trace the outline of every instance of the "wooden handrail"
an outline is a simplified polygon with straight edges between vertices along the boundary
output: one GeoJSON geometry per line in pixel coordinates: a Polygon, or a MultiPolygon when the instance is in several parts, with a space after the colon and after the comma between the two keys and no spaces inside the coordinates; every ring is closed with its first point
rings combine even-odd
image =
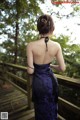
{"type": "Polygon", "coordinates": [[[60,103],[67,108],[75,113],[80,114],[80,107],[77,106],[66,100],[60,97],[57,99],[59,99],[59,103],[60,103]]]}
{"type": "Polygon", "coordinates": [[[23,82],[21,83],[27,84],[27,80],[23,79],[24,78],[18,77],[19,76],[12,74],[14,73],[9,72],[5,72],[11,77],[14,78],[18,81],[23,82]]]}
{"type": "MultiPolygon", "coordinates": [[[[73,87],[74,86],[79,87],[80,89],[80,80],[78,79],[71,78],[66,76],[58,75],[60,74],[56,74],[54,75],[58,78],[59,84],[61,84],[65,85],[66,82],[66,85],[69,85],[73,87]]],[[[0,65],[4,65],[10,67],[20,70],[25,71],[27,71],[27,67],[22,66],[14,64],[6,63],[4,63],[0,62],[0,65]]]]}
{"type": "Polygon", "coordinates": [[[80,80],[79,79],[71,78],[69,77],[56,74],[55,75],[58,79],[59,84],[66,85],[67,86],[68,84],[68,86],[80,88],[80,80]]]}
{"type": "Polygon", "coordinates": [[[27,67],[15,64],[8,63],[4,63],[0,62],[0,65],[4,65],[5,66],[14,68],[20,70],[27,71],[27,67]]]}

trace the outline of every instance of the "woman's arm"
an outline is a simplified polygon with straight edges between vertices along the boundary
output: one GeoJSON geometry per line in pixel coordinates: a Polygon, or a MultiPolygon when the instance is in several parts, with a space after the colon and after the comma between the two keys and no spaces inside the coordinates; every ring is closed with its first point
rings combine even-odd
{"type": "Polygon", "coordinates": [[[65,71],[66,67],[62,53],[62,50],[60,45],[58,43],[58,50],[56,55],[56,59],[58,63],[58,65],[52,65],[51,63],[51,67],[59,71],[65,71]]]}
{"type": "Polygon", "coordinates": [[[30,42],[27,46],[27,50],[26,48],[27,52],[26,50],[27,56],[27,62],[28,68],[27,66],[27,71],[29,74],[33,74],[34,72],[33,57],[32,48],[32,44],[30,42]]]}
{"type": "Polygon", "coordinates": [[[61,69],[59,65],[55,65],[52,64],[50,65],[52,69],[53,68],[58,71],[65,71],[65,69],[61,69]]]}

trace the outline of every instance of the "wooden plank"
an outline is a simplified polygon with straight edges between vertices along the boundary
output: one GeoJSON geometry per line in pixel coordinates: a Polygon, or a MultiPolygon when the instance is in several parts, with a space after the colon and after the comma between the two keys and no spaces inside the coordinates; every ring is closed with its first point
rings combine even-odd
{"type": "MultiPolygon", "coordinates": [[[[16,89],[14,89],[14,91],[9,92],[5,90],[4,92],[6,92],[4,96],[3,92],[1,93],[0,94],[2,96],[4,97],[2,98],[1,96],[0,100],[4,99],[5,98],[6,100],[6,98],[11,96],[15,96],[18,95],[16,94],[21,95],[21,91],[19,91],[16,89]]],[[[24,94],[23,93],[23,95],[24,95],[24,94]]]]}
{"type": "Polygon", "coordinates": [[[1,104],[0,111],[6,111],[4,110],[9,111],[10,111],[11,108],[11,112],[13,109],[14,111],[19,108],[28,104],[27,99],[26,97],[22,97],[18,98],[17,95],[15,100],[15,98],[7,103],[5,103],[1,104]]]}
{"type": "MultiPolygon", "coordinates": [[[[17,94],[20,95],[21,95],[21,92],[17,91],[18,90],[10,91],[10,92],[6,90],[4,92],[0,92],[0,97],[1,95],[0,101],[3,101],[5,98],[5,100],[9,98],[11,96],[12,97],[13,95],[13,97],[17,95],[17,94]]],[[[23,95],[24,95],[24,94],[23,93],[23,95]]]]}
{"type": "Polygon", "coordinates": [[[14,115],[10,116],[10,120],[15,120],[16,119],[17,120],[22,117],[26,116],[34,112],[34,109],[29,110],[25,109],[25,111],[23,111],[19,112],[14,115]]]}
{"type": "Polygon", "coordinates": [[[62,116],[58,114],[58,120],[66,120],[66,119],[62,117],[62,116]]]}
{"type": "Polygon", "coordinates": [[[59,97],[59,104],[60,102],[63,106],[64,104],[64,108],[65,107],[77,114],[80,114],[80,107],[77,106],[73,104],[68,101],[63,99],[64,98],[59,97]]]}
{"type": "Polygon", "coordinates": [[[25,115],[18,118],[17,120],[36,120],[34,119],[35,117],[34,109],[30,110],[28,110],[25,115]]]}
{"type": "Polygon", "coordinates": [[[19,90],[23,93],[27,95],[27,91],[26,91],[11,81],[6,78],[5,80],[10,83],[19,90]]]}
{"type": "Polygon", "coordinates": [[[5,72],[11,77],[14,78],[19,81],[20,81],[25,84],[27,84],[27,80],[23,79],[24,78],[18,77],[19,76],[12,74],[14,73],[9,72],[5,72]]]}
{"type": "MultiPolygon", "coordinates": [[[[1,102],[3,103],[0,102],[0,104],[3,106],[7,106],[5,105],[12,103],[10,102],[18,101],[23,98],[26,99],[28,99],[24,96],[18,96],[16,97],[15,95],[15,97],[6,101],[1,102]]],[[[26,102],[26,104],[27,104],[27,103],[26,102]]]]}
{"type": "Polygon", "coordinates": [[[34,119],[34,112],[30,113],[30,114],[20,118],[17,120],[29,120],[34,119]]]}
{"type": "MultiPolygon", "coordinates": [[[[18,114],[14,116],[13,117],[11,120],[17,119],[18,120],[35,120],[35,114],[34,109],[29,110],[25,111],[20,114],[18,114]]],[[[64,118],[58,114],[58,120],[65,120],[65,118],[64,118]]]]}
{"type": "MultiPolygon", "coordinates": [[[[9,115],[10,116],[15,114],[23,110],[28,109],[28,105],[26,105],[20,108],[10,112],[9,115]]],[[[10,118],[10,120],[11,120],[11,119],[10,118]]]]}
{"type": "Polygon", "coordinates": [[[58,79],[59,84],[63,84],[63,85],[75,87],[80,88],[80,80],[78,79],[76,79],[64,76],[56,74],[55,75],[58,79]]]}
{"type": "Polygon", "coordinates": [[[27,91],[26,91],[17,85],[11,81],[8,80],[8,82],[9,82],[18,89],[23,93],[27,95],[27,91]]]}
{"type": "Polygon", "coordinates": [[[12,95],[5,99],[5,98],[2,100],[0,100],[0,104],[6,104],[10,103],[10,100],[11,102],[14,98],[15,100],[18,99],[26,97],[23,95],[25,94],[22,94],[18,96],[17,97],[13,95],[12,95]]]}
{"type": "Polygon", "coordinates": [[[0,62],[0,65],[6,66],[18,69],[19,70],[27,71],[27,67],[26,67],[19,65],[15,64],[7,63],[0,62]]]}

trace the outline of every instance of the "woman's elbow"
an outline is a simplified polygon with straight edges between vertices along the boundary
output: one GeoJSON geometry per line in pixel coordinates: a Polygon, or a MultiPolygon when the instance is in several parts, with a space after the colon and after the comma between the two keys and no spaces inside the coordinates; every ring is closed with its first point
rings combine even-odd
{"type": "Polygon", "coordinates": [[[27,69],[27,73],[29,74],[33,74],[34,72],[34,70],[32,69],[27,69]]]}
{"type": "Polygon", "coordinates": [[[66,65],[65,65],[61,67],[60,68],[60,69],[63,73],[66,69],[66,65]]]}

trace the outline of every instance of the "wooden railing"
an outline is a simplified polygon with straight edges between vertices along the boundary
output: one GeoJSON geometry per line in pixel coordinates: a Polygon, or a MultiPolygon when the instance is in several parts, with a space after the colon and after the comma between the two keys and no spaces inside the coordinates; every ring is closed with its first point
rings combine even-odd
{"type": "MultiPolygon", "coordinates": [[[[32,108],[31,95],[31,83],[32,79],[27,73],[27,67],[22,66],[13,64],[5,63],[1,63],[0,61],[0,64],[3,74],[5,74],[5,76],[3,76],[3,79],[8,81],[9,82],[18,89],[28,96],[28,109],[31,109],[32,108]],[[18,82],[23,83],[25,86],[26,84],[26,89],[22,88],[24,87],[20,88],[22,87],[18,85],[18,82]],[[25,75],[24,79],[22,76],[21,78],[22,70],[25,74],[25,75]],[[14,81],[19,81],[15,83],[14,81]]],[[[64,111],[65,113],[64,109],[67,109],[65,110],[72,112],[70,113],[68,111],[68,114],[70,114],[72,113],[76,115],[76,116],[75,120],[77,119],[78,120],[80,119],[80,104],[77,105],[71,102],[63,97],[60,97],[59,95],[59,101],[58,99],[59,107],[59,114],[60,112],[60,111],[64,111]],[[61,110],[62,109],[64,110],[61,110]]],[[[59,86],[61,85],[65,87],[68,87],[70,89],[77,90],[75,89],[80,90],[80,80],[78,79],[71,78],[64,76],[56,74],[55,74],[58,79],[59,85],[59,86]]],[[[61,118],[62,115],[65,119],[65,117],[66,114],[61,113],[61,116],[58,117],[63,120],[62,116],[61,118]]],[[[70,120],[68,119],[70,119],[69,116],[66,119],[70,120]]],[[[63,89],[62,90],[63,92],[63,89]]]]}
{"type": "Polygon", "coordinates": [[[0,63],[0,64],[2,68],[1,67],[4,76],[5,77],[1,78],[7,81],[12,84],[12,85],[18,89],[23,93],[27,95],[28,99],[28,108],[31,109],[31,88],[30,90],[31,86],[31,82],[30,84],[31,80],[31,77],[28,76],[27,71],[27,67],[17,65],[13,64],[4,63],[0,63]],[[26,79],[25,79],[21,77],[20,78],[18,74],[17,76],[17,72],[18,72],[21,71],[25,72],[27,76],[26,75],[26,79]],[[18,85],[18,81],[19,82],[20,82],[24,84],[25,86],[26,84],[26,90],[23,89],[25,88],[20,88],[22,87],[18,85]],[[16,81],[17,83],[13,82],[16,81]]]}

